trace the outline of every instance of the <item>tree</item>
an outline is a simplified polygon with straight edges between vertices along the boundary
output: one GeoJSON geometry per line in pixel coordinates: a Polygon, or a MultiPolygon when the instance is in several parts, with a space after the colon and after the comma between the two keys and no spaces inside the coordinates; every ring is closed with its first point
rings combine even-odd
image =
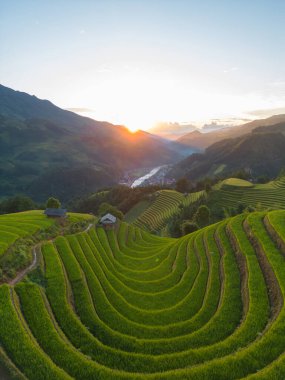
{"type": "Polygon", "coordinates": [[[184,193],[188,192],[190,188],[190,184],[186,177],[182,177],[176,181],[176,185],[175,187],[176,191],[183,193],[184,193]]]}
{"type": "Polygon", "coordinates": [[[37,205],[33,202],[33,200],[27,197],[23,196],[16,196],[5,200],[0,203],[0,214],[8,213],[12,213],[30,210],[36,209],[37,205]]]}
{"type": "Polygon", "coordinates": [[[281,178],[285,176],[285,168],[281,168],[281,169],[279,173],[277,178],[281,178]]]}
{"type": "Polygon", "coordinates": [[[239,170],[238,170],[234,172],[232,172],[231,177],[235,178],[244,179],[242,180],[247,180],[251,178],[251,175],[249,170],[241,169],[239,170]]]}
{"type": "Polygon", "coordinates": [[[197,224],[196,223],[189,220],[187,220],[182,223],[181,228],[182,234],[183,236],[191,233],[198,230],[199,228],[197,224]]]}
{"type": "Polygon", "coordinates": [[[257,179],[257,183],[264,184],[270,181],[270,179],[268,175],[260,175],[262,176],[258,176],[257,179]]]}
{"type": "Polygon", "coordinates": [[[99,206],[99,210],[98,211],[100,216],[102,216],[108,213],[109,213],[122,220],[124,216],[124,214],[117,208],[106,202],[104,202],[99,206]]]}
{"type": "Polygon", "coordinates": [[[59,208],[61,207],[61,203],[60,202],[57,198],[51,197],[47,200],[46,207],[47,208],[59,208]]]}
{"type": "Polygon", "coordinates": [[[194,221],[198,224],[199,227],[203,227],[209,224],[210,220],[210,212],[209,208],[205,205],[200,205],[194,217],[194,221]]]}
{"type": "Polygon", "coordinates": [[[179,215],[174,215],[171,219],[168,224],[168,230],[170,234],[170,236],[178,238],[179,237],[181,237],[181,221],[179,215]]]}
{"type": "Polygon", "coordinates": [[[210,183],[206,183],[205,186],[205,190],[207,194],[212,190],[212,187],[210,183]]]}
{"type": "Polygon", "coordinates": [[[243,213],[246,207],[245,205],[240,202],[238,202],[237,210],[237,214],[239,214],[243,213]]]}

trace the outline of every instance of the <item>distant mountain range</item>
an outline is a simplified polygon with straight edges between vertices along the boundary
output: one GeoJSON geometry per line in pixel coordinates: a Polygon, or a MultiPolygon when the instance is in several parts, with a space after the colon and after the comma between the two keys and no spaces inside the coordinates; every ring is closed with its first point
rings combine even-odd
{"type": "Polygon", "coordinates": [[[285,122],[285,115],[277,115],[264,119],[256,120],[242,125],[224,128],[216,130],[211,131],[207,133],[201,132],[197,130],[190,132],[179,138],[176,141],[182,144],[190,147],[194,149],[200,149],[204,150],[209,146],[215,143],[224,139],[232,138],[244,135],[251,132],[255,128],[262,126],[270,126],[278,123],[285,122]]]}
{"type": "Polygon", "coordinates": [[[96,121],[59,108],[50,102],[0,85],[0,198],[17,194],[27,194],[39,201],[44,201],[48,196],[53,195],[64,201],[94,191],[99,188],[112,185],[116,183],[124,170],[139,167],[148,167],[177,161],[187,154],[191,153],[191,149],[142,131],[132,133],[124,127],[105,122],[96,121]]]}
{"type": "MultiPolygon", "coordinates": [[[[192,180],[197,180],[207,176],[224,175],[230,174],[234,171],[242,169],[246,169],[251,172],[252,176],[266,175],[273,179],[285,166],[285,115],[279,115],[264,120],[260,120],[246,124],[238,128],[232,128],[232,131],[226,131],[232,138],[223,139],[207,147],[204,153],[194,154],[183,160],[175,166],[170,175],[177,178],[185,176],[192,180]],[[283,120],[283,122],[277,122],[283,120]]],[[[207,142],[200,140],[201,144],[207,142]]]]}

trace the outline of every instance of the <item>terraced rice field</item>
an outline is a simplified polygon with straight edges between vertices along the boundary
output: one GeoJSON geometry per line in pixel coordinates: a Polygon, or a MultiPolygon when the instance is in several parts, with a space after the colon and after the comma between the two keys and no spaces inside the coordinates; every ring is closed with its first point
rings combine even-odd
{"type": "MultiPolygon", "coordinates": [[[[0,215],[0,257],[4,254],[11,245],[18,239],[27,237],[36,233],[36,232],[45,230],[50,227],[54,224],[54,219],[48,218],[43,215],[43,211],[39,210],[35,210],[33,211],[29,211],[11,214],[0,215]]],[[[71,213],[68,213],[68,218],[70,222],[74,223],[78,222],[87,217],[90,217],[87,215],[71,213]]]]}
{"type": "Polygon", "coordinates": [[[17,240],[20,238],[26,237],[35,233],[40,230],[43,230],[49,227],[53,224],[53,220],[47,218],[42,215],[42,211],[28,211],[14,214],[10,214],[0,215],[0,256],[17,240]]]}
{"type": "Polygon", "coordinates": [[[285,282],[285,211],[275,211],[268,213],[256,213],[238,216],[208,227],[179,239],[157,237],[131,225],[121,223],[117,230],[105,231],[99,228],[65,237],[59,237],[53,242],[45,242],[42,246],[46,283],[44,288],[32,283],[24,282],[12,287],[5,285],[0,286],[0,338],[1,348],[14,366],[14,378],[35,380],[44,379],[222,379],[285,379],[285,311],[284,304],[285,282]]]}
{"type": "Polygon", "coordinates": [[[281,209],[285,209],[285,176],[277,180],[264,184],[258,184],[254,185],[246,181],[238,180],[233,178],[222,182],[214,187],[210,195],[210,202],[218,204],[222,207],[236,207],[239,202],[247,206],[251,206],[255,207],[258,203],[262,206],[268,208],[281,209]]]}
{"type": "Polygon", "coordinates": [[[178,205],[187,206],[194,203],[206,195],[204,191],[202,191],[185,195],[179,192],[172,190],[161,190],[155,193],[156,197],[154,201],[142,214],[137,217],[133,223],[136,226],[149,231],[159,231],[165,226],[167,222],[173,215],[179,211],[178,205]]]}

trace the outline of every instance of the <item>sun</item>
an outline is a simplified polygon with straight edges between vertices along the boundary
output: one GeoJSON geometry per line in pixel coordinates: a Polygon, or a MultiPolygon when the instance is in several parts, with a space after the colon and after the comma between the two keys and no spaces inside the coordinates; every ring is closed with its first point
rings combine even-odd
{"type": "Polygon", "coordinates": [[[155,76],[151,73],[133,70],[129,72],[112,72],[100,87],[97,87],[97,91],[100,95],[96,107],[104,115],[99,117],[100,120],[108,120],[113,123],[126,126],[132,133],[142,130],[149,130],[160,118],[160,105],[165,92],[155,76]]]}
{"type": "Polygon", "coordinates": [[[133,125],[134,126],[130,125],[128,125],[126,126],[128,130],[132,133],[136,133],[139,129],[137,126],[133,125]]]}
{"type": "Polygon", "coordinates": [[[147,115],[143,115],[141,110],[137,107],[133,107],[132,110],[129,110],[128,114],[124,115],[124,124],[130,132],[135,133],[140,130],[141,130],[145,131],[149,129],[153,126],[155,122],[152,118],[147,115]]]}

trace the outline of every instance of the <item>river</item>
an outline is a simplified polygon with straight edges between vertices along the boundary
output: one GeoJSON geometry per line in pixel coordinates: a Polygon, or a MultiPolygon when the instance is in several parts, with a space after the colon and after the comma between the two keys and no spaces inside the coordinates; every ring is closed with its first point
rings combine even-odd
{"type": "Polygon", "coordinates": [[[159,172],[159,170],[164,166],[159,166],[154,168],[149,172],[143,176],[137,179],[132,183],[131,188],[134,188],[139,186],[146,180],[150,178],[159,172]]]}

